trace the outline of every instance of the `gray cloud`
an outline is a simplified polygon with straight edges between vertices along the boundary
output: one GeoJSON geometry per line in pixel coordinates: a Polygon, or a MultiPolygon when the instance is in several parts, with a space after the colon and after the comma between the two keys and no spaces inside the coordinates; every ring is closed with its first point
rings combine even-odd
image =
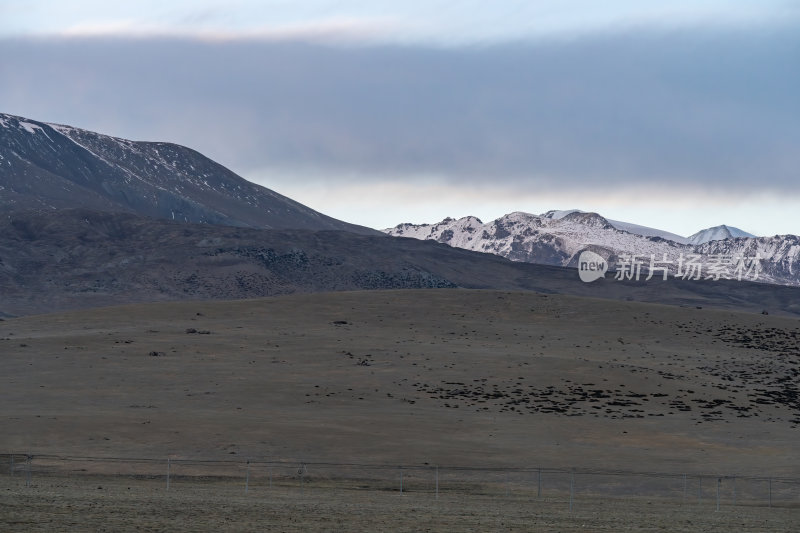
{"type": "Polygon", "coordinates": [[[481,47],[324,46],[294,42],[234,41],[222,42],[158,39],[0,39],[0,111],[69,124],[136,139],[173,141],[193,147],[245,175],[263,167],[376,176],[436,174],[459,184],[489,178],[512,187],[606,188],[613,185],[663,183],[703,185],[709,190],[770,190],[794,195],[800,159],[800,35],[795,28],[759,28],[732,30],[694,30],[595,35],[574,40],[523,42],[481,47]]]}

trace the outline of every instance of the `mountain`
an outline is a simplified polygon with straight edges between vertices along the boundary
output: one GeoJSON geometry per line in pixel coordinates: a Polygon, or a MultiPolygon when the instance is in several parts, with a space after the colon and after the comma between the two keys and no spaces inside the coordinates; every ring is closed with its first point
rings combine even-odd
{"type": "MultiPolygon", "coordinates": [[[[800,314],[800,290],[747,283],[669,281],[645,283],[632,280],[600,280],[591,284],[582,283],[574,270],[580,250],[593,249],[616,263],[628,249],[643,254],[695,250],[657,234],[646,236],[622,230],[598,214],[573,211],[543,216],[514,213],[485,225],[474,216],[430,226],[400,225],[395,233],[417,239],[388,238],[385,233],[335,220],[246,180],[191,149],[168,143],[133,142],[67,126],[44,123],[7,114],[0,119],[0,317],[135,302],[196,299],[230,299],[319,291],[448,287],[524,290],[605,298],[800,314]]],[[[751,243],[737,242],[737,249],[785,257],[765,270],[773,280],[797,270],[797,243],[774,238],[751,243]]],[[[718,247],[731,239],[703,244],[718,247]]]]}
{"type": "MultiPolygon", "coordinates": [[[[669,240],[681,244],[689,244],[688,239],[679,235],[659,229],[635,224],[627,222],[619,221],[608,219],[608,221],[614,228],[646,237],[658,237],[669,240]]],[[[567,215],[575,212],[582,213],[584,212],[573,208],[572,210],[564,210],[560,211],[554,210],[549,211],[540,216],[556,220],[562,218],[567,215]]]]}
{"type": "Polygon", "coordinates": [[[755,238],[756,236],[734,227],[723,225],[722,225],[702,230],[688,237],[687,241],[691,244],[698,245],[706,243],[711,241],[742,237],[747,238],[755,238]]]}
{"type": "Polygon", "coordinates": [[[744,238],[740,237],[709,241],[694,247],[694,252],[703,256],[711,257],[716,256],[731,256],[758,257],[763,258],[761,266],[764,279],[791,285],[800,285],[800,237],[795,235],[785,235],[781,236],[744,238]]]}
{"type": "Polygon", "coordinates": [[[342,230],[365,234],[380,234],[374,230],[340,221],[322,214],[273,191],[247,181],[221,165],[191,149],[171,143],[130,141],[68,126],[47,123],[0,113],[0,213],[30,209],[84,208],[117,213],[130,213],[171,220],[245,227],[281,229],[342,230]]]}
{"type": "Polygon", "coordinates": [[[690,260],[699,266],[702,276],[723,272],[735,278],[744,277],[751,280],[789,285],[800,285],[800,244],[798,236],[791,235],[757,238],[751,237],[716,240],[697,245],[681,242],[664,237],[664,232],[650,228],[610,221],[598,214],[571,210],[567,211],[550,211],[542,215],[514,212],[487,223],[475,217],[456,219],[448,218],[436,224],[402,224],[384,231],[390,235],[437,241],[461,248],[499,255],[515,261],[574,267],[578,267],[578,258],[583,251],[590,250],[602,256],[613,270],[623,269],[634,263],[631,259],[635,257],[641,272],[647,273],[651,260],[656,268],[666,268],[672,276],[688,272],[686,265],[690,260]]]}
{"type": "Polygon", "coordinates": [[[0,218],[0,317],[138,302],[248,298],[296,293],[350,290],[424,288],[456,288],[521,290],[678,305],[712,307],[800,316],[800,288],[743,282],[686,281],[677,279],[644,281],[604,279],[590,284],[581,282],[575,269],[511,261],[499,256],[460,249],[430,241],[358,234],[342,231],[272,230],[175,222],[130,214],[68,209],[55,212],[37,211],[9,213],[0,218]]]}
{"type": "Polygon", "coordinates": [[[385,231],[390,235],[434,240],[462,248],[488,253],[493,253],[517,261],[565,266],[576,266],[578,253],[586,249],[591,249],[609,259],[615,260],[618,256],[633,250],[642,255],[667,253],[671,255],[687,250],[687,246],[659,237],[645,237],[615,228],[611,222],[598,214],[574,211],[558,216],[552,216],[550,212],[539,216],[521,212],[511,213],[485,224],[475,217],[467,217],[457,220],[449,218],[437,224],[429,225],[401,224],[385,231]]]}

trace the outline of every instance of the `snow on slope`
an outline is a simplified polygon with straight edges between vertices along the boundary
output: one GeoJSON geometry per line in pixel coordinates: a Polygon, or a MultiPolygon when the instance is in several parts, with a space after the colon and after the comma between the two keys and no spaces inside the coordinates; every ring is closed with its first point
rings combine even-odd
{"type": "Polygon", "coordinates": [[[793,235],[785,235],[781,236],[746,238],[731,238],[706,242],[695,247],[697,253],[713,255],[743,255],[749,257],[757,256],[767,259],[763,264],[766,275],[777,279],[787,274],[800,280],[800,237],[793,235]]]}
{"type": "Polygon", "coordinates": [[[688,237],[687,241],[691,244],[697,245],[716,240],[721,240],[740,237],[751,238],[756,236],[736,228],[725,225],[721,225],[702,230],[688,237]]]}
{"type": "Polygon", "coordinates": [[[0,112],[0,212],[31,209],[87,208],[101,211],[130,213],[185,222],[279,229],[341,230],[367,234],[379,234],[375,230],[336,220],[269,189],[248,181],[216,162],[189,148],[172,143],[132,141],[66,125],[52,124],[0,112]]]}
{"type": "Polygon", "coordinates": [[[392,235],[434,240],[461,248],[500,255],[518,261],[563,265],[574,265],[577,261],[577,254],[588,248],[605,250],[607,254],[615,256],[628,250],[636,250],[641,254],[671,255],[690,250],[685,246],[675,242],[657,238],[648,238],[617,229],[607,220],[598,214],[572,211],[559,216],[549,216],[551,212],[539,216],[521,212],[511,213],[491,222],[483,223],[475,217],[467,217],[460,219],[446,219],[438,224],[424,225],[402,224],[384,231],[392,235]]]}
{"type": "Polygon", "coordinates": [[[675,274],[685,258],[693,257],[707,269],[723,255],[729,258],[740,256],[746,259],[759,257],[761,269],[756,280],[795,285],[800,285],[800,238],[791,235],[771,238],[743,238],[715,241],[699,246],[688,244],[686,239],[668,239],[665,232],[637,225],[610,221],[598,214],[570,210],[566,211],[550,211],[542,215],[514,212],[487,223],[475,217],[449,218],[435,224],[402,224],[384,231],[389,235],[434,240],[461,248],[500,255],[510,260],[565,266],[576,266],[579,254],[585,250],[592,250],[607,259],[612,269],[617,268],[632,256],[636,256],[646,268],[651,260],[667,265],[670,272],[675,274]]]}
{"type": "MultiPolygon", "coordinates": [[[[639,235],[646,237],[660,237],[681,244],[689,244],[688,239],[679,235],[663,230],[621,221],[607,219],[609,223],[613,225],[616,229],[639,235]]],[[[555,220],[560,219],[572,213],[584,213],[582,211],[575,209],[569,210],[551,210],[540,216],[555,220]]]]}
{"type": "Polygon", "coordinates": [[[610,220],[610,221],[614,227],[620,230],[646,237],[659,237],[665,239],[667,239],[680,244],[689,244],[689,240],[686,238],[676,234],[662,230],[625,222],[610,220]]]}

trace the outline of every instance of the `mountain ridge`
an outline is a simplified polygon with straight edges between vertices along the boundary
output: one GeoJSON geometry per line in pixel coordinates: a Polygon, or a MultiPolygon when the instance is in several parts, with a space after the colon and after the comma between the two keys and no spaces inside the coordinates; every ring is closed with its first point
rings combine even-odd
{"type": "Polygon", "coordinates": [[[298,228],[316,230],[339,230],[378,235],[376,230],[341,221],[320,213],[274,191],[248,181],[223,166],[192,149],[174,143],[133,141],[60,124],[52,124],[7,114],[0,114],[0,212],[34,209],[84,208],[113,212],[125,212],[178,221],[273,229],[298,228]]]}
{"type": "MultiPolygon", "coordinates": [[[[572,211],[549,217],[516,212],[486,224],[476,217],[444,220],[435,227],[406,225],[404,231],[416,239],[390,238],[385,233],[335,220],[263,187],[251,183],[194,150],[175,144],[131,141],[70,127],[0,114],[0,295],[0,316],[138,302],[191,299],[237,299],[290,293],[399,288],[477,288],[533,291],[615,299],[632,299],[678,305],[709,305],[753,311],[767,308],[798,315],[796,291],[783,287],[743,283],[736,284],[692,282],[641,283],[628,279],[581,283],[574,269],[579,251],[590,249],[617,264],[627,249],[641,254],[692,249],[660,236],[642,236],[615,228],[614,223],[598,214],[572,211]]],[[[787,259],[766,266],[767,281],[785,282],[786,269],[795,271],[800,242],[735,239],[741,249],[787,259]]],[[[736,253],[730,239],[703,244],[705,253],[736,253]]]]}
{"type": "Polygon", "coordinates": [[[2,214],[0,223],[0,317],[141,302],[252,298],[286,294],[351,290],[429,288],[518,290],[616,300],[632,300],[670,305],[705,306],[744,311],[800,315],[800,288],[745,282],[686,281],[678,279],[642,281],[605,279],[590,284],[581,282],[575,269],[512,261],[502,257],[409,238],[391,238],[342,231],[276,230],[175,222],[132,214],[73,209],[54,213],[38,210],[2,214]]]}
{"type": "MultiPolygon", "coordinates": [[[[732,237],[750,237],[755,238],[757,236],[735,227],[726,225],[725,224],[709,228],[703,229],[687,237],[660,229],[641,225],[634,223],[608,219],[609,222],[617,229],[644,236],[659,237],[667,239],[680,244],[702,244],[711,240],[719,240],[732,237]]],[[[581,213],[586,212],[576,209],[570,209],[568,210],[550,210],[538,216],[542,217],[557,220],[576,212],[581,213]]]]}
{"type": "Polygon", "coordinates": [[[598,214],[571,210],[567,211],[550,211],[540,216],[516,211],[486,223],[470,216],[459,219],[448,218],[436,224],[402,224],[383,230],[390,235],[432,240],[467,249],[495,254],[517,261],[573,267],[577,267],[579,254],[588,249],[602,256],[612,270],[622,267],[633,257],[645,263],[657,261],[667,263],[671,275],[680,275],[681,265],[691,259],[700,263],[703,269],[718,268],[716,264],[722,260],[729,261],[728,270],[735,272],[737,258],[746,261],[757,261],[757,281],[789,285],[800,285],[800,238],[793,235],[766,237],[737,237],[694,244],[676,242],[658,235],[642,235],[615,227],[612,222],[598,214]]]}

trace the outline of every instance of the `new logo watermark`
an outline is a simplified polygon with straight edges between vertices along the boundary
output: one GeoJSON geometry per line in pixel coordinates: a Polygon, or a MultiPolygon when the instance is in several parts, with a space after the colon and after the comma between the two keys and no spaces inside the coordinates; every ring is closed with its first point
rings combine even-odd
{"type": "MultiPolygon", "coordinates": [[[[668,259],[666,253],[658,260],[654,253],[649,256],[627,255],[620,257],[616,264],[615,280],[651,280],[656,274],[665,281],[670,274],[674,278],[690,280],[747,280],[756,281],[762,269],[760,253],[753,256],[717,254],[707,255],[681,253],[676,259],[668,259]]],[[[580,254],[578,265],[580,279],[585,282],[591,282],[604,277],[608,269],[608,261],[597,253],[586,250],[580,254]]]]}
{"type": "Polygon", "coordinates": [[[604,276],[608,269],[608,263],[603,257],[596,253],[588,250],[587,251],[583,251],[579,257],[578,267],[580,279],[584,282],[591,282],[604,277],[604,276]]]}

